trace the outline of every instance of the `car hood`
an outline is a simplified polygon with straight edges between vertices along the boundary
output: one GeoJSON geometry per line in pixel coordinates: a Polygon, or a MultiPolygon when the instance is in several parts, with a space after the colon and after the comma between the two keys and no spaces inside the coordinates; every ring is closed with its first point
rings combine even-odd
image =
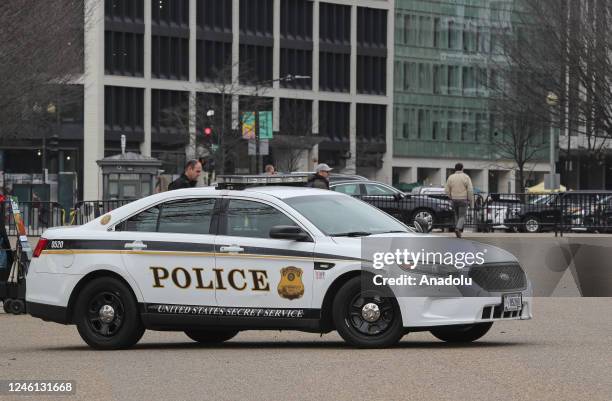
{"type": "Polygon", "coordinates": [[[414,240],[414,245],[410,242],[410,249],[417,251],[424,249],[428,252],[471,252],[475,254],[481,252],[484,254],[485,264],[504,263],[516,263],[518,262],[515,256],[509,252],[501,248],[471,240],[417,233],[391,233],[387,234],[379,234],[361,238],[334,237],[333,239],[338,245],[337,249],[339,254],[343,256],[361,257],[361,253],[362,239],[385,238],[401,239],[401,246],[406,247],[406,240],[410,240],[414,240]]]}

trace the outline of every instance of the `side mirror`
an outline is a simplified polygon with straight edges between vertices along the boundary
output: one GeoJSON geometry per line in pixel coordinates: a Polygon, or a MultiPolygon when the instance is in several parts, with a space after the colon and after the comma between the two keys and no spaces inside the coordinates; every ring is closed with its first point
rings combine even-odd
{"type": "Polygon", "coordinates": [[[402,193],[398,193],[400,192],[394,194],[394,199],[397,201],[399,201],[405,198],[407,196],[402,193]]]}
{"type": "Polygon", "coordinates": [[[291,226],[279,225],[271,228],[269,234],[270,238],[277,239],[282,239],[298,241],[311,241],[310,236],[303,230],[297,226],[291,226]]]}

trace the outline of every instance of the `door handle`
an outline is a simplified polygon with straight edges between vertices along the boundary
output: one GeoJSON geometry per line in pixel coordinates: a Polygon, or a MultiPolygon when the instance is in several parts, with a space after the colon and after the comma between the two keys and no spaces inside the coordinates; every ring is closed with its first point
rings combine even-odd
{"type": "Polygon", "coordinates": [[[221,246],[220,248],[220,252],[225,253],[239,253],[244,252],[244,249],[241,247],[237,245],[232,245],[228,246],[221,246]]]}
{"type": "Polygon", "coordinates": [[[146,247],[148,246],[141,241],[135,241],[131,243],[126,243],[124,246],[125,249],[140,250],[148,248],[146,247]]]}

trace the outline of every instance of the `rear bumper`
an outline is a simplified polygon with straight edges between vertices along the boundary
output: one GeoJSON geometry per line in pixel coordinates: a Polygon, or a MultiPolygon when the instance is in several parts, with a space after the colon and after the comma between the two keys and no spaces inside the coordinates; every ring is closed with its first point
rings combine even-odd
{"type": "Polygon", "coordinates": [[[32,302],[26,302],[26,309],[27,313],[34,317],[39,318],[43,320],[63,324],[68,324],[72,323],[69,318],[68,310],[66,307],[44,304],[32,302]]]}

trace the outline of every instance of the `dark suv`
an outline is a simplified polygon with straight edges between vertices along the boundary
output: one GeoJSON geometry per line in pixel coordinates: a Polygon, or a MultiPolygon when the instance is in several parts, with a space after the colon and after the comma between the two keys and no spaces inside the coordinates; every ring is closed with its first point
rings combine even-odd
{"type": "Polygon", "coordinates": [[[350,181],[330,182],[330,189],[339,192],[353,196],[375,206],[403,222],[407,224],[412,224],[416,217],[426,221],[434,228],[446,228],[454,225],[454,215],[452,205],[450,201],[441,199],[437,199],[426,196],[406,194],[386,184],[374,181],[364,180],[357,181],[353,180],[350,181]]]}
{"type": "Polygon", "coordinates": [[[527,199],[521,204],[507,209],[506,225],[513,225],[524,231],[533,233],[548,230],[568,228],[576,230],[587,230],[589,223],[594,224],[593,220],[598,206],[606,196],[612,195],[611,191],[572,191],[568,192],[539,195],[524,195],[527,199]]]}

